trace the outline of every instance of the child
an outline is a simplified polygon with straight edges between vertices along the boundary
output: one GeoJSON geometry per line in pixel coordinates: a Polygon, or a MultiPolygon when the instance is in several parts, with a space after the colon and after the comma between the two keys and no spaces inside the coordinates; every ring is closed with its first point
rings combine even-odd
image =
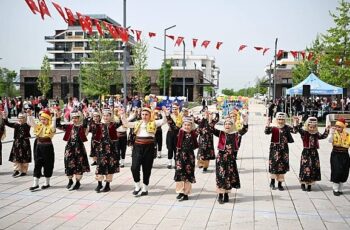
{"type": "Polygon", "coordinates": [[[240,187],[240,182],[239,175],[236,162],[235,153],[239,150],[241,137],[248,131],[248,117],[244,115],[243,120],[243,126],[238,132],[233,120],[229,118],[225,120],[224,125],[224,129],[225,130],[221,131],[213,127],[210,128],[215,136],[219,137],[218,146],[219,151],[216,158],[216,179],[217,193],[219,194],[218,201],[221,204],[229,202],[229,197],[228,193],[230,192],[232,188],[239,189],[240,187]]]}
{"type": "Polygon", "coordinates": [[[283,191],[284,189],[282,183],[284,180],[284,176],[289,170],[289,152],[288,143],[293,143],[294,141],[290,133],[296,133],[290,125],[286,125],[286,114],[282,112],[278,112],[276,115],[276,119],[274,125],[270,127],[271,121],[269,117],[267,124],[265,128],[265,134],[272,134],[271,139],[269,159],[269,171],[271,175],[271,179],[270,186],[271,189],[275,190],[275,180],[279,181],[278,182],[278,190],[283,191]]]}
{"type": "Polygon", "coordinates": [[[333,183],[333,193],[335,196],[339,196],[343,194],[343,185],[347,180],[349,175],[350,159],[349,155],[348,150],[350,146],[350,134],[346,130],[347,123],[346,123],[344,118],[341,117],[336,121],[335,126],[331,130],[331,134],[329,138],[329,142],[332,143],[333,147],[330,160],[331,166],[331,180],[333,183]]]}
{"type": "Polygon", "coordinates": [[[14,163],[14,170],[13,177],[18,177],[25,176],[27,173],[29,164],[31,161],[31,152],[30,139],[29,141],[30,135],[30,126],[25,122],[27,122],[25,114],[19,112],[18,119],[18,123],[13,123],[9,122],[7,118],[4,121],[6,125],[14,129],[14,140],[12,148],[10,153],[9,160],[14,163]]]}
{"type": "Polygon", "coordinates": [[[65,131],[64,135],[63,140],[67,142],[65,149],[64,156],[65,172],[69,180],[66,188],[72,190],[78,190],[80,187],[80,181],[84,172],[90,172],[90,169],[88,161],[87,155],[84,144],[87,140],[85,133],[86,123],[82,125],[79,123],[81,115],[79,111],[73,110],[70,114],[71,119],[71,124],[61,125],[60,113],[57,119],[57,128],[65,131]],[[76,181],[75,185],[71,188],[73,184],[73,177],[75,176],[76,181]]]}
{"type": "Polygon", "coordinates": [[[93,163],[90,165],[93,166],[97,165],[97,155],[98,157],[100,150],[101,152],[101,144],[102,132],[101,115],[98,109],[95,109],[92,113],[92,119],[90,120],[86,120],[89,118],[85,118],[85,119],[88,124],[88,132],[91,132],[92,134],[91,141],[91,145],[90,156],[93,160],[93,163]]]}
{"type": "MultiPolygon", "coordinates": [[[[303,142],[303,150],[301,155],[299,179],[301,184],[301,189],[304,191],[311,191],[311,185],[317,181],[321,181],[320,163],[319,156],[317,149],[319,148],[319,140],[327,138],[329,131],[329,127],[326,128],[323,134],[318,133],[317,121],[317,117],[310,117],[305,121],[303,129],[301,125],[293,127],[300,133],[303,142]]],[[[298,121],[301,121],[301,117],[299,117],[298,121]]]]}

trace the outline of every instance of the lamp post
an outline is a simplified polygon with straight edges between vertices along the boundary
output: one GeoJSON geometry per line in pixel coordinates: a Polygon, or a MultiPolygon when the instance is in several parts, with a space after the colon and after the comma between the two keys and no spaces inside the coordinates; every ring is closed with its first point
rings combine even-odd
{"type": "Polygon", "coordinates": [[[166,89],[166,79],[165,81],[166,75],[166,31],[175,27],[177,26],[175,25],[168,27],[164,29],[164,54],[163,69],[164,67],[163,72],[163,91],[165,97],[166,95],[165,91],[166,89]]]}
{"type": "Polygon", "coordinates": [[[277,99],[276,98],[276,69],[277,53],[277,46],[278,38],[276,38],[275,43],[275,48],[274,63],[273,81],[273,100],[277,99]]]}
{"type": "Polygon", "coordinates": [[[182,62],[183,66],[183,97],[185,97],[185,70],[186,66],[185,51],[185,43],[183,39],[183,64],[182,62]]]}
{"type": "MultiPolygon", "coordinates": [[[[124,106],[125,110],[127,106],[127,73],[126,69],[127,69],[126,63],[127,45],[127,41],[126,43],[123,50],[123,74],[124,72],[123,81],[123,88],[124,106]]],[[[126,28],[126,0],[123,0],[123,27],[126,28]]]]}

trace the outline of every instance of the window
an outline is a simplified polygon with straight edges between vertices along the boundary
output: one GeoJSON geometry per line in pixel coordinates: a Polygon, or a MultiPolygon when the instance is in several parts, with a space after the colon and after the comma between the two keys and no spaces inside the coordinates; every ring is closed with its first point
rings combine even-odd
{"type": "Polygon", "coordinates": [[[84,45],[84,43],[82,42],[75,42],[75,47],[83,47],[84,45]]]}
{"type": "Polygon", "coordinates": [[[285,84],[292,84],[292,79],[290,78],[282,78],[282,83],[285,84]]]}
{"type": "Polygon", "coordinates": [[[75,35],[78,36],[83,36],[85,34],[82,32],[77,32],[79,31],[75,32],[75,35]]]}

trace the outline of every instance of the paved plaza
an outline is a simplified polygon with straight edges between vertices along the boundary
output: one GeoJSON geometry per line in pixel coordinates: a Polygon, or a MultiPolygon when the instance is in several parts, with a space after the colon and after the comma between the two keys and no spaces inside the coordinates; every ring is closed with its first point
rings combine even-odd
{"type": "MultiPolygon", "coordinates": [[[[65,145],[62,131],[53,138],[56,157],[54,173],[51,183],[52,188],[32,192],[27,189],[33,184],[32,172],[34,164],[30,164],[29,175],[21,178],[12,178],[12,163],[7,161],[12,144],[13,130],[7,127],[7,136],[3,145],[3,164],[0,168],[0,229],[91,229],[95,230],[102,229],[216,229],[318,229],[333,229],[337,230],[350,229],[350,186],[349,182],[345,184],[344,195],[337,197],[333,195],[330,180],[330,160],[331,144],[326,140],[320,140],[320,152],[322,180],[313,187],[313,192],[303,192],[298,181],[300,155],[302,150],[302,143],[299,135],[293,135],[295,143],[290,144],[290,171],[286,175],[285,191],[270,190],[269,185],[268,160],[270,136],[264,134],[266,119],[263,115],[265,110],[263,105],[252,101],[250,108],[249,131],[243,138],[241,148],[238,154],[237,164],[239,168],[241,183],[241,189],[231,191],[230,202],[222,205],[217,202],[215,190],[215,163],[211,162],[209,169],[205,174],[200,169],[196,169],[196,177],[197,183],[193,185],[193,191],[188,200],[180,202],[175,199],[174,169],[170,170],[166,168],[167,160],[166,149],[163,148],[163,158],[155,160],[151,178],[149,196],[135,197],[132,194],[134,184],[130,169],[131,157],[128,149],[126,160],[126,167],[121,169],[120,173],[116,174],[111,185],[111,191],[107,193],[97,193],[93,190],[97,184],[94,177],[94,167],[91,167],[91,172],[83,176],[81,188],[77,191],[68,191],[65,187],[68,181],[64,173],[63,153],[65,145]]],[[[163,126],[164,137],[167,128],[163,126]]],[[[89,152],[90,146],[87,142],[86,147],[89,152]]],[[[45,181],[42,177],[40,185],[45,181]]]]}

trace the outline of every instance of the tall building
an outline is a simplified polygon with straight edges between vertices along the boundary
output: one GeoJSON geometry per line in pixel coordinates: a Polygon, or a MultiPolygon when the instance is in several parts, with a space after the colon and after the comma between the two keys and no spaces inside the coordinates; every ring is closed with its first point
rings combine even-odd
{"type": "MultiPolygon", "coordinates": [[[[202,88],[199,94],[202,96],[209,96],[202,87],[213,87],[215,94],[219,87],[219,78],[220,70],[218,66],[216,66],[214,57],[210,57],[206,55],[195,55],[190,51],[186,51],[184,57],[184,53],[180,51],[176,51],[171,55],[167,55],[166,59],[171,61],[172,69],[175,70],[183,70],[183,60],[185,57],[185,70],[199,70],[203,72],[203,82],[196,84],[202,88]]],[[[172,92],[178,92],[177,95],[182,95],[182,78],[178,78],[180,79],[176,79],[171,89],[172,92]]],[[[189,78],[188,80],[185,75],[186,93],[191,90],[191,86],[194,84],[189,78]]]]}
{"type": "MultiPolygon", "coordinates": [[[[84,64],[83,58],[90,57],[92,50],[89,43],[89,39],[87,33],[82,30],[78,20],[73,25],[61,30],[56,30],[54,36],[45,36],[45,41],[50,44],[47,48],[48,56],[52,71],[52,80],[53,84],[51,92],[49,92],[49,97],[56,96],[63,98],[67,95],[79,97],[79,79],[80,65],[84,64]]],[[[21,72],[21,82],[25,83],[21,85],[22,91],[25,97],[32,95],[40,95],[36,87],[32,87],[35,85],[38,74],[38,70],[27,70],[23,69],[21,72]]],[[[124,45],[126,45],[128,52],[126,53],[130,54],[132,46],[135,44],[134,38],[129,35],[129,42],[125,44],[119,39],[115,41],[115,48],[114,52],[116,60],[118,60],[122,67],[123,64],[123,53],[124,45]]],[[[116,26],[121,26],[120,24],[103,14],[94,14],[88,15],[92,18],[98,19],[101,21],[105,21],[116,26]]],[[[132,60],[128,54],[127,59],[128,65],[132,65],[132,60]]],[[[93,26],[93,35],[96,35],[98,32],[95,26],[93,26]]],[[[104,35],[107,38],[113,39],[108,32],[104,35]]]]}

